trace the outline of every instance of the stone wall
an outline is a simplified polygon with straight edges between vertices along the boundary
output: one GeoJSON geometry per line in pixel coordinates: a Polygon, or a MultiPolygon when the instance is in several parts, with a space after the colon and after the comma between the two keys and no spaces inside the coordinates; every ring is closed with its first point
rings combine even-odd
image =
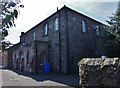
{"type": "Polygon", "coordinates": [[[71,73],[78,72],[78,68],[77,65],[76,65],[80,57],[97,57],[101,56],[101,52],[104,52],[102,51],[101,36],[103,30],[102,25],[101,23],[100,25],[100,23],[90,19],[87,17],[85,17],[85,16],[75,12],[76,11],[70,10],[68,10],[68,30],[69,34],[68,32],[69,40],[69,55],[71,56],[69,56],[71,67],[70,65],[71,73]],[[84,20],[85,21],[87,25],[86,30],[87,28],[87,32],[86,33],[82,32],[82,23],[80,23],[84,20]],[[95,30],[94,28],[93,30],[93,25],[95,26],[99,26],[100,28],[100,32],[101,32],[99,36],[96,35],[95,30]]]}
{"type": "Polygon", "coordinates": [[[119,88],[120,86],[120,58],[83,58],[79,63],[79,69],[80,85],[83,88],[85,88],[90,86],[99,87],[99,86],[106,87],[106,86],[113,87],[117,87],[119,88]]]}

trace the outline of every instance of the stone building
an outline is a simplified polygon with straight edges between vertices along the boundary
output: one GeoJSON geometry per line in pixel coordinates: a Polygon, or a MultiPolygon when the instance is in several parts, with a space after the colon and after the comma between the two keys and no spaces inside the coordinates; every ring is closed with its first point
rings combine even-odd
{"type": "Polygon", "coordinates": [[[78,73],[78,68],[77,64],[81,57],[98,57],[102,55],[102,50],[103,52],[102,46],[102,42],[101,35],[104,31],[102,27],[103,24],[95,20],[80,13],[65,6],[58,10],[57,8],[57,11],[47,18],[26,32],[27,33],[22,32],[20,37],[20,41],[17,45],[13,46],[12,56],[13,66],[15,68],[26,71],[38,73],[43,72],[43,67],[44,63],[50,63],[50,70],[51,72],[62,73],[66,74],[69,73],[71,74],[78,73]],[[14,47],[17,46],[16,48],[14,47]]]}
{"type": "Polygon", "coordinates": [[[6,49],[5,51],[0,53],[0,65],[2,65],[6,67],[7,67],[7,62],[8,64],[7,60],[8,62],[8,53],[6,49]]]}

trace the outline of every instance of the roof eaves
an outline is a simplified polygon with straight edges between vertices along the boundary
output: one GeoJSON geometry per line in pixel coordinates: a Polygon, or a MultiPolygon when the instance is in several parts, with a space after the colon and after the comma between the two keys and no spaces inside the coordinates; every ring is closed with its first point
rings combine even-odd
{"type": "Polygon", "coordinates": [[[36,25],[26,32],[25,33],[25,34],[32,30],[36,27],[41,24],[48,19],[59,12],[60,11],[64,9],[68,9],[75,12],[76,13],[77,13],[88,18],[89,19],[90,19],[103,25],[106,25],[104,24],[103,23],[92,18],[81,13],[68,7],[65,5],[59,10],[58,10],[48,17],[36,25]]]}

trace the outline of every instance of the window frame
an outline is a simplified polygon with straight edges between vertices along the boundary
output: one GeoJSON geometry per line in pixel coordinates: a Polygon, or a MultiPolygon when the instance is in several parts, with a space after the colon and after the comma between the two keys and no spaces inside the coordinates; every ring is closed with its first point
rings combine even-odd
{"type": "Polygon", "coordinates": [[[49,27],[48,23],[45,23],[43,29],[43,36],[47,36],[48,35],[49,27]]]}
{"type": "Polygon", "coordinates": [[[54,31],[58,31],[59,29],[59,20],[57,16],[54,20],[54,31]]]}
{"type": "Polygon", "coordinates": [[[26,61],[26,65],[30,64],[29,63],[29,51],[27,52],[26,61]]]}
{"type": "Polygon", "coordinates": [[[87,25],[87,21],[83,20],[81,22],[81,29],[82,33],[87,33],[88,32],[87,25]],[[84,25],[83,23],[84,21],[84,25]],[[85,31],[84,32],[84,30],[85,30],[85,31]]]}
{"type": "Polygon", "coordinates": [[[36,39],[36,32],[33,32],[33,38],[35,42],[36,39]]]}
{"type": "Polygon", "coordinates": [[[95,28],[96,26],[95,31],[95,33],[98,37],[100,34],[100,26],[96,25],[95,28]]]}

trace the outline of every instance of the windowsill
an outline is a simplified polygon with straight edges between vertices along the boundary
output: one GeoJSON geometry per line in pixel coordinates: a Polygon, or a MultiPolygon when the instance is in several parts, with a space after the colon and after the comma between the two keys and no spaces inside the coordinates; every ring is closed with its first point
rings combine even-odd
{"type": "Polygon", "coordinates": [[[96,37],[100,37],[100,35],[95,35],[96,37]]]}
{"type": "Polygon", "coordinates": [[[88,32],[83,32],[83,31],[80,33],[88,34],[88,32]]]}
{"type": "Polygon", "coordinates": [[[43,37],[45,37],[49,35],[47,34],[48,35],[43,35],[43,37]]]}
{"type": "Polygon", "coordinates": [[[58,31],[59,29],[58,30],[54,30],[54,31],[58,31]]]}
{"type": "Polygon", "coordinates": [[[58,32],[60,30],[54,30],[54,33],[58,32]]]}

